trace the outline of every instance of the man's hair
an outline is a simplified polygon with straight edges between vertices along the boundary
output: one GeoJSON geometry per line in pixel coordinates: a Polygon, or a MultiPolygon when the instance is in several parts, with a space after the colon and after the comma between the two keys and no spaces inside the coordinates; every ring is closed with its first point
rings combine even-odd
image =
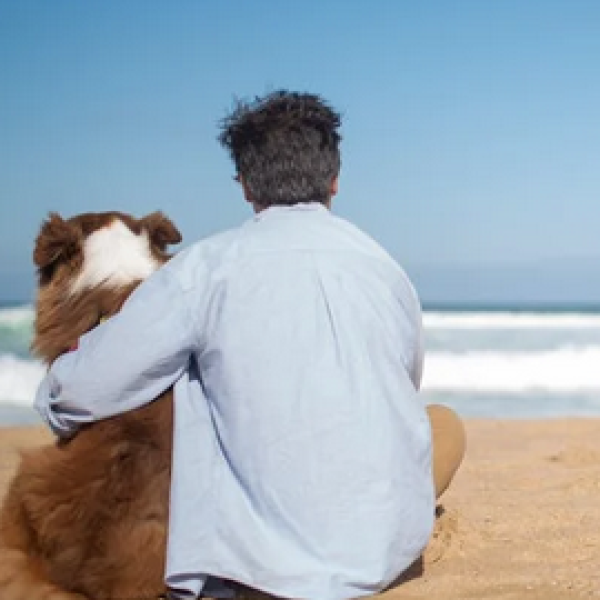
{"type": "Polygon", "coordinates": [[[219,141],[229,152],[237,170],[255,203],[264,207],[275,205],[292,205],[305,202],[317,202],[326,203],[330,198],[332,181],[339,174],[340,164],[339,144],[341,137],[338,131],[341,121],[340,116],[321,98],[316,95],[278,91],[250,102],[239,102],[232,113],[222,121],[219,141]]]}

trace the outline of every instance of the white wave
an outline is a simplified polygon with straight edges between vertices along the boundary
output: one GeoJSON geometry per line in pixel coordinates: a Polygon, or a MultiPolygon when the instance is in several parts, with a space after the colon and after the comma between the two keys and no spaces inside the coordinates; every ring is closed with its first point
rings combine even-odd
{"type": "Polygon", "coordinates": [[[34,311],[33,306],[28,305],[23,306],[0,309],[0,326],[4,325],[13,327],[32,322],[34,318],[34,311]]]}
{"type": "MultiPolygon", "coordinates": [[[[561,328],[600,328],[600,313],[581,313],[573,312],[555,313],[517,312],[459,312],[425,311],[423,315],[423,324],[429,328],[456,329],[476,329],[561,328]]],[[[0,325],[15,325],[27,322],[32,322],[35,314],[33,306],[29,305],[0,309],[0,325]]]]}
{"type": "Polygon", "coordinates": [[[554,350],[501,352],[497,351],[471,351],[463,353],[437,351],[426,353],[423,386],[423,391],[490,394],[494,393],[511,394],[522,394],[536,392],[551,394],[575,393],[582,394],[600,394],[600,346],[566,347],[554,350]]]}
{"type": "Polygon", "coordinates": [[[592,313],[546,313],[524,312],[466,312],[462,313],[444,312],[433,312],[424,312],[423,321],[425,328],[454,329],[570,329],[586,329],[591,328],[600,329],[600,314],[592,313]]]}
{"type": "Polygon", "coordinates": [[[12,404],[30,407],[33,405],[34,397],[38,386],[45,373],[45,366],[40,362],[29,360],[21,359],[14,356],[13,355],[0,355],[0,404],[12,404]]]}

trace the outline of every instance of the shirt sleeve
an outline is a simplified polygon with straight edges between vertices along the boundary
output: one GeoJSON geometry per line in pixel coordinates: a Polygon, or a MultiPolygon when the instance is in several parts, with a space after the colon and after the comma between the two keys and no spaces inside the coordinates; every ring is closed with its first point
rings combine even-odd
{"type": "Polygon", "coordinates": [[[407,343],[407,355],[404,359],[408,374],[416,390],[419,391],[421,386],[424,366],[425,342],[421,304],[416,290],[406,275],[402,272],[401,284],[398,288],[398,298],[401,306],[407,317],[409,323],[410,333],[407,343]]]}
{"type": "Polygon", "coordinates": [[[420,309],[419,310],[417,322],[415,325],[417,329],[416,334],[415,349],[410,376],[416,390],[420,390],[422,380],[424,364],[424,332],[422,322],[422,315],[420,309]]]}
{"type": "Polygon", "coordinates": [[[140,285],[130,297],[119,313],[81,338],[78,350],[66,354],[56,360],[41,383],[36,396],[35,407],[57,436],[72,437],[82,425],[135,409],[148,403],[173,384],[185,369],[196,346],[196,330],[187,299],[187,292],[182,289],[174,275],[165,268],[161,268],[140,285]]]}

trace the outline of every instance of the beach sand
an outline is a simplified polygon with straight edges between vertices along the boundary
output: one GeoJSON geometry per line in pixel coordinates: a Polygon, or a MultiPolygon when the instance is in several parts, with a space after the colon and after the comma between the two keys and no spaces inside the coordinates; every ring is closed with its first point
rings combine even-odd
{"type": "MultiPolygon", "coordinates": [[[[600,596],[600,419],[532,421],[467,420],[468,448],[466,458],[450,489],[442,498],[435,533],[420,565],[415,565],[408,580],[379,596],[383,600],[448,600],[452,599],[543,600],[581,599],[600,596]]],[[[16,465],[19,448],[32,447],[50,440],[49,433],[39,428],[0,429],[0,490],[4,490],[16,465]]]]}

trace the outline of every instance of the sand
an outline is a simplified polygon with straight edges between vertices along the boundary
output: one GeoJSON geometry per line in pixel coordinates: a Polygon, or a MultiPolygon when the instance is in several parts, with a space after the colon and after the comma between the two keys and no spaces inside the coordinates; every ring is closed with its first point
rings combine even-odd
{"type": "MultiPolygon", "coordinates": [[[[443,496],[435,533],[420,565],[415,565],[410,579],[379,596],[383,600],[448,600],[452,599],[549,600],[600,598],[600,419],[532,421],[467,420],[468,449],[466,458],[449,491],[443,496]]],[[[16,429],[0,429],[0,490],[4,490],[15,467],[19,448],[35,446],[51,439],[45,430],[38,428],[16,429]]]]}

